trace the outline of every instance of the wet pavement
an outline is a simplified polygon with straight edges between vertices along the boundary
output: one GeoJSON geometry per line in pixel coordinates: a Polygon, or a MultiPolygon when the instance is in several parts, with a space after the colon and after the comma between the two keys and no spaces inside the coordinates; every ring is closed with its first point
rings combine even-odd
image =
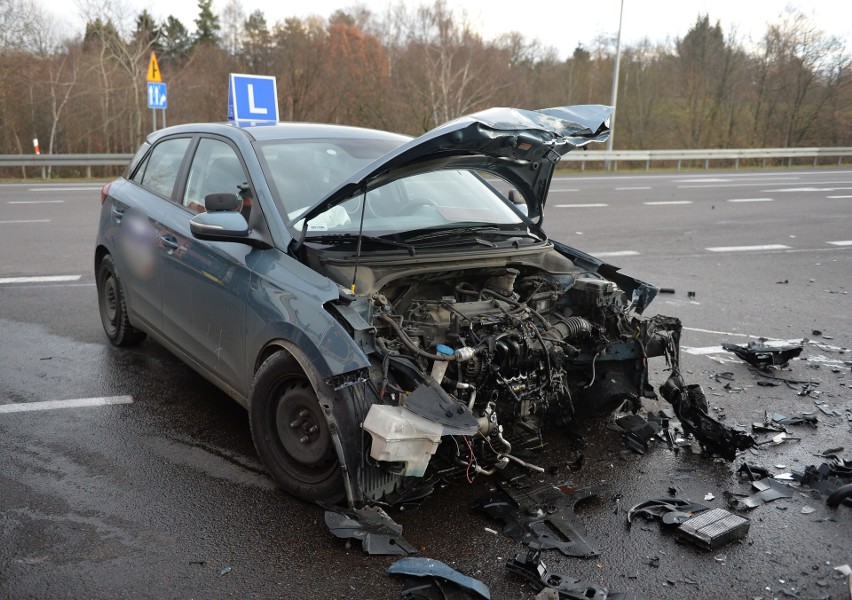
{"type": "MultiPolygon", "coordinates": [[[[395,557],[366,556],[358,545],[331,537],[320,507],[298,501],[276,490],[260,464],[251,441],[245,411],[155,343],[148,341],[133,349],[112,349],[100,326],[88,250],[62,253],[63,272],[82,273],[79,282],[0,285],[0,404],[131,395],[131,404],[0,414],[0,598],[151,597],[258,597],[397,598],[403,584],[384,573],[395,557]]],[[[655,442],[644,456],[625,450],[612,417],[585,423],[569,436],[549,436],[549,450],[536,460],[548,473],[530,479],[532,486],[567,481],[576,488],[606,484],[601,497],[578,506],[578,515],[601,547],[600,557],[573,559],[548,550],[543,557],[549,569],[618,591],[632,591],[651,599],[714,598],[847,598],[845,579],[832,567],[852,561],[852,508],[832,508],[794,485],[794,496],[739,513],[752,521],[745,539],[710,552],[680,543],[656,522],[626,523],[626,509],[649,498],[667,497],[672,486],[679,496],[713,507],[725,507],[723,492],[750,493],[749,486],[734,474],[744,460],[783,474],[826,461],[818,455],[830,448],[844,447],[840,454],[852,459],[852,352],[852,312],[848,294],[852,265],[849,249],[815,247],[810,253],[719,256],[690,249],[617,259],[625,271],[678,291],[658,298],[651,308],[684,320],[682,367],[688,382],[702,384],[714,417],[746,427],[763,420],[765,410],[791,416],[807,410],[818,415],[818,426],[788,426],[796,441],[763,445],[727,463],[655,442]],[[798,396],[799,386],[759,387],[765,379],[732,355],[714,349],[723,342],[747,343],[751,334],[783,339],[810,338],[799,360],[774,376],[819,382],[818,395],[798,396]],[[582,469],[573,472],[567,464],[579,439],[584,440],[582,469]]],[[[501,524],[470,510],[473,500],[493,487],[495,481],[479,476],[471,486],[462,480],[448,481],[419,508],[391,514],[420,552],[487,583],[494,598],[534,598],[535,591],[505,569],[505,561],[525,548],[499,533],[501,524]]],[[[784,226],[804,238],[809,220],[791,215],[784,226]]],[[[62,246],[88,248],[92,233],[82,231],[62,246]]],[[[586,218],[548,228],[603,227],[586,218]]],[[[666,378],[663,364],[655,364],[651,381],[658,385],[666,378]]],[[[645,401],[643,411],[669,407],[666,402],[645,401]]],[[[43,262],[24,274],[56,272],[43,262]]],[[[84,210],[97,213],[97,200],[84,210]]]]}

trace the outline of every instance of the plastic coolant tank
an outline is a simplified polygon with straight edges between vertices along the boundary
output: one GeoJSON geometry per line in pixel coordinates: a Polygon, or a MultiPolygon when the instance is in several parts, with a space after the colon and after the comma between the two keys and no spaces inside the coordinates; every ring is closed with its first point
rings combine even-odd
{"type": "Polygon", "coordinates": [[[442,426],[421,417],[402,407],[382,405],[372,405],[363,423],[363,429],[372,435],[371,457],[376,460],[391,462],[405,462],[405,476],[422,477],[431,458],[434,454],[440,442],[442,426]]]}

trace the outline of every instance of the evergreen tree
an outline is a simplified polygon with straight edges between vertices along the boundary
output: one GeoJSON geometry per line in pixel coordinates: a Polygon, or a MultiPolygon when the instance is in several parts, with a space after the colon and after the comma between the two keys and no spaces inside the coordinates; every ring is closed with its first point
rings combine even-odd
{"type": "Polygon", "coordinates": [[[221,28],[219,21],[219,17],[212,12],[212,0],[198,0],[199,16],[195,19],[196,31],[194,42],[196,44],[218,44],[219,40],[219,32],[221,28]]]}

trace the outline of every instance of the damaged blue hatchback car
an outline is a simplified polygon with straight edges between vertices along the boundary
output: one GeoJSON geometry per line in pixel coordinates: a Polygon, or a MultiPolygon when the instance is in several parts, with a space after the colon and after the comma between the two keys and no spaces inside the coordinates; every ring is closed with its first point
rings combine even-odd
{"type": "MultiPolygon", "coordinates": [[[[221,124],[180,125],[153,133],[139,150],[124,176],[104,187],[95,261],[100,313],[108,339],[122,347],[150,336],[248,409],[252,436],[260,458],[281,488],[300,498],[358,505],[380,502],[387,506],[422,497],[431,491],[432,473],[492,474],[511,463],[540,471],[516,450],[546,427],[555,430],[581,417],[607,414],[628,401],[637,408],[641,397],[656,397],[648,378],[648,358],[665,355],[671,366],[670,396],[689,397],[677,377],[680,322],[673,318],[640,316],[658,290],[583,252],[547,238],[541,226],[553,168],[567,151],[609,137],[609,106],[575,106],[532,111],[499,107],[456,119],[415,139],[385,132],[341,126],[294,123],[242,128],[221,124]]],[[[699,429],[706,413],[699,408],[692,421],[699,429]]]]}

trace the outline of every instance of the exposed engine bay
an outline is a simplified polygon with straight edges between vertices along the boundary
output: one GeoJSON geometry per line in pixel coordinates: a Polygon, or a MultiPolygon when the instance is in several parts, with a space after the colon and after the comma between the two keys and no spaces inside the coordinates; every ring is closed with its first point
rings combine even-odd
{"type": "MultiPolygon", "coordinates": [[[[603,263],[591,263],[546,243],[532,252],[514,251],[511,261],[469,261],[466,268],[448,262],[443,270],[435,261],[409,261],[407,266],[374,263],[358,272],[360,286],[371,290],[349,306],[363,317],[364,328],[353,333],[372,360],[370,374],[362,380],[368,409],[362,423],[370,438],[364,453],[370,466],[406,479],[427,477],[430,465],[461,467],[469,478],[478,473],[489,475],[513,462],[535,471],[542,468],[512,453],[516,440],[538,438],[542,430],[559,428],[579,418],[605,415],[627,403],[627,409],[638,410],[641,397],[657,398],[648,378],[647,358],[664,356],[674,375],[678,373],[679,319],[661,316],[646,318],[638,315],[657,291],[654,287],[620,274],[609,279],[598,272],[603,263]]],[[[387,493],[400,491],[398,484],[367,477],[361,491],[367,499],[378,500],[387,493]]],[[[344,261],[328,260],[322,267],[340,281],[352,276],[344,261]]]]}

